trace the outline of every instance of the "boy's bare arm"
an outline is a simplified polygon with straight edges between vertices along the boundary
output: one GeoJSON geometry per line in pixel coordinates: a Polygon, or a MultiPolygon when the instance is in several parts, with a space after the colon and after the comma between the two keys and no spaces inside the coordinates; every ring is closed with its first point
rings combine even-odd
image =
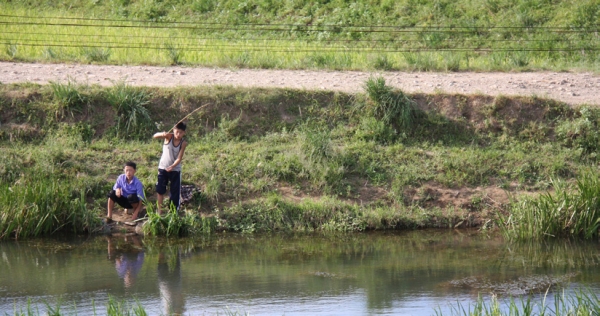
{"type": "Polygon", "coordinates": [[[164,132],[158,132],[153,135],[153,139],[163,139],[172,137],[173,134],[164,132]]]}

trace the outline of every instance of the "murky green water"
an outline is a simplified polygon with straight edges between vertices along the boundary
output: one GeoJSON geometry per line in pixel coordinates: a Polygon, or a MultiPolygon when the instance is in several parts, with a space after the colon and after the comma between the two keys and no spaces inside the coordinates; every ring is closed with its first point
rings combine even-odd
{"type": "Polygon", "coordinates": [[[437,307],[444,311],[457,302],[467,304],[475,300],[478,294],[517,295],[528,292],[544,292],[548,286],[558,292],[583,286],[592,289],[600,288],[600,245],[596,242],[579,242],[567,241],[521,245],[509,245],[500,238],[462,231],[418,231],[416,232],[338,235],[325,237],[318,235],[288,236],[284,235],[252,236],[226,234],[203,239],[162,240],[153,238],[115,237],[81,238],[67,241],[45,240],[0,243],[0,314],[26,311],[28,307],[43,311],[60,303],[62,313],[77,311],[78,315],[105,314],[108,297],[129,304],[140,303],[149,314],[223,315],[227,309],[253,315],[357,315],[382,314],[407,315],[433,315],[437,307]]]}

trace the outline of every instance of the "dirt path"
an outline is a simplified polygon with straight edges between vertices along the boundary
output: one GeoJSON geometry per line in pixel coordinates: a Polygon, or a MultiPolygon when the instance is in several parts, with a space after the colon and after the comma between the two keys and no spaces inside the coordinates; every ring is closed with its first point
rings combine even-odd
{"type": "Polygon", "coordinates": [[[572,105],[585,104],[600,105],[600,75],[591,73],[568,73],[546,72],[512,73],[476,73],[472,72],[446,73],[420,72],[416,73],[402,72],[377,72],[281,70],[232,69],[195,67],[116,66],[67,64],[34,64],[7,62],[0,62],[0,82],[4,84],[19,82],[30,82],[44,84],[52,81],[65,82],[69,77],[80,83],[111,85],[114,81],[124,80],[129,84],[139,86],[164,86],[227,85],[249,87],[286,87],[304,89],[319,89],[349,92],[363,91],[364,82],[372,75],[382,75],[388,84],[409,93],[418,92],[432,93],[439,92],[467,94],[540,96],[560,100],[572,105]]]}

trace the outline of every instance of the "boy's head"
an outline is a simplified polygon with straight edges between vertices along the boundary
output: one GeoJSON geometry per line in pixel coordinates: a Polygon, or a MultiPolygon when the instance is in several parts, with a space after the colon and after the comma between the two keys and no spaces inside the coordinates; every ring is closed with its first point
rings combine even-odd
{"type": "Polygon", "coordinates": [[[131,180],[135,174],[137,168],[136,163],[129,161],[127,163],[126,161],[124,168],[124,172],[129,181],[130,180],[131,180]]]}
{"type": "Polygon", "coordinates": [[[186,124],[184,122],[180,122],[176,124],[175,128],[184,131],[186,130],[186,124]]]}
{"type": "Polygon", "coordinates": [[[180,122],[176,124],[173,130],[174,135],[175,139],[180,139],[185,135],[186,125],[185,123],[181,122],[180,122]]]}

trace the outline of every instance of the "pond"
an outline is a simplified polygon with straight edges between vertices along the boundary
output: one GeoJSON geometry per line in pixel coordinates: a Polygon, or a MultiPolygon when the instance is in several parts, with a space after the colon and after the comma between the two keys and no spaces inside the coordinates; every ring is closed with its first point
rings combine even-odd
{"type": "Polygon", "coordinates": [[[132,236],[88,237],[2,242],[0,246],[0,314],[26,313],[28,309],[42,315],[50,308],[60,307],[60,313],[85,315],[89,314],[106,315],[109,300],[131,307],[140,306],[149,314],[223,315],[232,313],[258,315],[434,315],[437,311],[446,314],[459,303],[466,307],[476,301],[480,293],[486,299],[493,293],[499,298],[518,297],[526,293],[533,293],[535,299],[552,299],[552,295],[584,287],[593,290],[600,288],[600,245],[596,242],[557,241],[522,244],[509,244],[500,237],[476,231],[425,230],[405,232],[322,235],[288,235],[282,234],[260,235],[220,234],[192,239],[164,239],[132,236]]]}

